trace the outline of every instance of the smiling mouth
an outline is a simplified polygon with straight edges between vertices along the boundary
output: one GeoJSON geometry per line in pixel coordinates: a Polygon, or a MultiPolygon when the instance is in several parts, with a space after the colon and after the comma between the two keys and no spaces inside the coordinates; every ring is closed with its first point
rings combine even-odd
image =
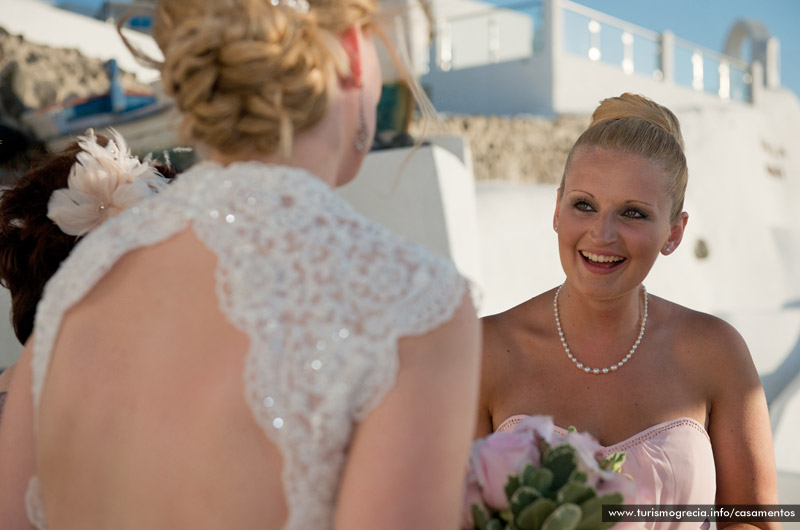
{"type": "Polygon", "coordinates": [[[620,264],[626,260],[626,258],[619,256],[600,255],[585,251],[579,251],[585,261],[593,265],[611,268],[620,264]]]}

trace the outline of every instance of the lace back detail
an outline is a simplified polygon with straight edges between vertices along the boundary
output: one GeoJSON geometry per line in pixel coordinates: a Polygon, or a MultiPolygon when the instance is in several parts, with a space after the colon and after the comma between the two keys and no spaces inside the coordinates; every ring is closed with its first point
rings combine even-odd
{"type": "Polygon", "coordinates": [[[34,355],[34,391],[36,408],[54,339],[64,312],[82,298],[124,252],[162,240],[191,224],[199,239],[217,256],[216,285],[221,310],[231,323],[251,338],[243,376],[243,392],[255,420],[284,457],[283,481],[289,514],[285,529],[327,528],[331,526],[340,477],[354,425],[377,405],[394,383],[398,367],[397,342],[401,336],[422,334],[451,319],[466,291],[466,283],[450,262],[432,255],[361,216],[319,179],[299,170],[244,162],[225,167],[204,163],[183,174],[175,184],[135,212],[126,213],[91,234],[76,250],[45,295],[48,302],[37,324],[37,346],[34,355]]]}

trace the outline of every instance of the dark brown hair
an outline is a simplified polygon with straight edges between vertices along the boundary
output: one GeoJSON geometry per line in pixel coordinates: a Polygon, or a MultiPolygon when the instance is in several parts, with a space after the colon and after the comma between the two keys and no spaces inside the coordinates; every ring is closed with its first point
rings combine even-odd
{"type": "MultiPolygon", "coordinates": [[[[79,238],[62,232],[56,224],[47,217],[49,199],[55,190],[67,187],[70,170],[76,161],[76,156],[82,150],[74,141],[61,151],[50,155],[39,165],[24,173],[14,184],[0,192],[0,284],[10,290],[12,302],[11,318],[15,333],[19,341],[24,344],[31,335],[37,306],[46,283],[73,249],[79,238]]],[[[168,166],[156,165],[157,169],[167,178],[172,178],[175,174],[168,166]]],[[[97,143],[104,147],[108,142],[107,138],[97,134],[97,143]]]]}

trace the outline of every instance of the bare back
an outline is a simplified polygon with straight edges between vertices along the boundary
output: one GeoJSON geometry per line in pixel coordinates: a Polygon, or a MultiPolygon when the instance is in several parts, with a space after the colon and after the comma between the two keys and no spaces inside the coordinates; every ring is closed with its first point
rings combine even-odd
{"type": "MultiPolygon", "coordinates": [[[[224,167],[207,163],[186,173],[168,191],[98,228],[81,243],[49,284],[38,313],[32,367],[38,475],[34,482],[34,508],[54,527],[173,528],[330,528],[351,444],[360,431],[389,433],[385,427],[356,429],[368,420],[380,426],[387,419],[379,412],[408,402],[407,392],[425,390],[446,395],[418,405],[454,417],[440,444],[462,448],[428,466],[460,470],[468,449],[469,411],[473,404],[477,351],[474,311],[464,301],[466,284],[451,264],[382,229],[357,214],[324,183],[302,171],[250,162],[224,167]],[[453,365],[461,351],[466,361],[444,379],[435,375],[453,365]],[[399,357],[407,346],[415,350],[404,364],[399,357]]],[[[447,493],[460,491],[458,473],[449,474],[447,493]]],[[[403,417],[416,422],[417,412],[406,410],[403,417]]],[[[347,481],[359,490],[365,483],[358,478],[347,481]]],[[[410,480],[404,487],[426,492],[410,480]]],[[[405,424],[396,425],[401,432],[411,432],[405,424]]]]}
{"type": "Polygon", "coordinates": [[[40,473],[48,510],[60,517],[50,522],[53,527],[138,528],[221,528],[222,523],[239,528],[280,528],[286,516],[280,477],[281,456],[253,420],[242,390],[242,376],[249,340],[226,320],[220,310],[214,287],[215,256],[188,230],[163,243],[127,254],[65,318],[55,348],[47,384],[42,395],[37,457],[45,473],[40,473]]]}

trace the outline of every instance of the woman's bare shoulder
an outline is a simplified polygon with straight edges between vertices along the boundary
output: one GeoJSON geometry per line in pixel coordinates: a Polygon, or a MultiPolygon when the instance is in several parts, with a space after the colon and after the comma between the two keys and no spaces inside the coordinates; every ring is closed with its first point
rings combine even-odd
{"type": "Polygon", "coordinates": [[[721,317],[688,308],[666,300],[658,299],[663,312],[662,318],[669,327],[670,334],[674,339],[673,344],[678,355],[682,355],[696,359],[695,366],[711,379],[717,380],[724,378],[733,381],[742,377],[749,379],[756,373],[750,352],[744,339],[734,326],[721,317]]]}
{"type": "Polygon", "coordinates": [[[552,316],[552,291],[546,291],[517,305],[498,313],[486,316],[481,319],[484,327],[484,333],[497,334],[501,335],[520,330],[533,331],[541,327],[544,321],[551,322],[547,316],[552,316]]]}
{"type": "Polygon", "coordinates": [[[536,344],[553,332],[555,326],[552,311],[552,292],[545,292],[505,311],[482,318],[483,334],[483,372],[510,375],[515,369],[529,362],[532,351],[536,349],[536,344]]]}
{"type": "Polygon", "coordinates": [[[721,317],[689,308],[663,299],[659,299],[664,306],[667,319],[676,326],[679,339],[707,348],[709,351],[721,349],[725,350],[740,349],[744,344],[741,334],[728,322],[721,317]]]}

